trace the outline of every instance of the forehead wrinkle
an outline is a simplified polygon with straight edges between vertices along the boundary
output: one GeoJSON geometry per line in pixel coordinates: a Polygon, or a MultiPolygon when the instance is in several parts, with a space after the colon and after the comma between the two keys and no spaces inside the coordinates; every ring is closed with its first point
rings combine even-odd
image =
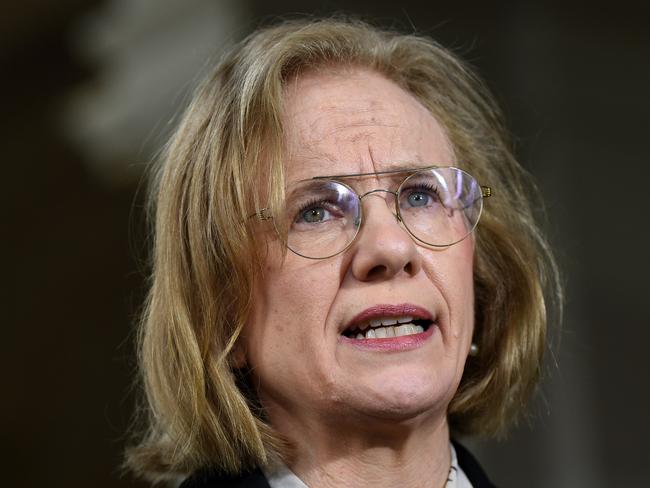
{"type": "MultiPolygon", "coordinates": [[[[317,176],[325,176],[337,174],[350,174],[387,171],[422,167],[437,161],[425,161],[418,150],[414,147],[405,147],[399,146],[402,151],[406,153],[406,157],[391,158],[387,159],[378,157],[373,149],[373,144],[369,141],[367,147],[369,160],[358,156],[350,158],[343,157],[327,150],[322,144],[306,144],[298,147],[289,155],[294,171],[298,174],[294,181],[306,179],[317,176]],[[330,167],[341,163],[356,164],[358,168],[342,172],[330,167]],[[372,170],[363,166],[370,160],[372,170]]],[[[388,153],[394,153],[393,145],[396,141],[391,141],[388,153]]]]}
{"type": "MultiPolygon", "coordinates": [[[[367,146],[370,154],[370,149],[373,144],[384,142],[388,144],[387,153],[393,153],[395,147],[406,149],[417,146],[419,144],[404,144],[403,142],[405,128],[400,124],[382,123],[377,123],[372,122],[345,123],[332,128],[324,134],[319,134],[317,130],[301,130],[300,147],[318,155],[327,155],[328,159],[334,162],[350,158],[342,158],[339,156],[334,156],[333,153],[321,149],[329,141],[333,138],[336,143],[334,147],[342,147],[347,143],[351,143],[350,150],[363,141],[367,141],[367,146]],[[373,137],[377,137],[377,131],[383,128],[396,129],[387,141],[373,141],[373,137]]],[[[377,163],[382,162],[380,158],[376,158],[372,154],[369,158],[377,163]]],[[[312,127],[318,122],[312,122],[312,127]]],[[[422,139],[421,134],[417,139],[422,139]]]]}
{"type": "Polygon", "coordinates": [[[293,158],[287,161],[288,176],[293,180],[325,175],[359,173],[408,168],[454,162],[455,153],[444,128],[430,111],[408,92],[398,90],[389,82],[387,87],[378,87],[381,97],[372,91],[368,94],[361,90],[358,83],[349,83],[355,76],[339,79],[319,76],[309,77],[291,85],[289,97],[290,101],[284,114],[288,130],[285,134],[287,146],[291,147],[293,158]],[[353,99],[348,96],[349,91],[360,95],[353,99]],[[331,86],[345,90],[332,93],[331,86]]]}
{"type": "MultiPolygon", "coordinates": [[[[356,130],[344,137],[336,138],[335,148],[345,147],[350,154],[335,153],[327,149],[328,144],[322,144],[322,140],[314,137],[297,145],[292,152],[293,161],[303,168],[307,168],[312,163],[320,164],[327,162],[334,164],[341,163],[358,164],[358,168],[349,172],[369,172],[364,166],[370,159],[373,170],[377,170],[377,165],[384,162],[381,158],[375,157],[372,148],[376,134],[372,129],[377,126],[360,124],[353,128],[368,127],[371,130],[356,130]],[[367,149],[366,156],[362,155],[365,151],[358,146],[365,141],[367,149]]],[[[350,127],[340,127],[331,131],[329,135],[334,135],[345,130],[350,127]]],[[[330,172],[325,168],[319,168],[318,175],[330,172]]],[[[390,153],[395,141],[390,141],[388,151],[384,150],[384,152],[390,153]]],[[[401,138],[398,134],[392,138],[401,138]]],[[[387,163],[391,159],[386,159],[387,163]]]]}
{"type": "MultiPolygon", "coordinates": [[[[376,163],[375,158],[373,154],[372,147],[370,143],[368,143],[368,152],[370,159],[371,165],[375,173],[377,173],[378,172],[376,163]]],[[[378,181],[379,181],[379,177],[377,176],[374,178],[378,181]]]]}
{"type": "MultiPolygon", "coordinates": [[[[395,124],[387,124],[386,120],[402,120],[407,111],[401,103],[395,102],[389,103],[383,100],[377,100],[370,97],[358,99],[351,102],[344,97],[329,98],[325,100],[319,100],[316,94],[318,115],[310,122],[310,130],[317,132],[320,125],[328,126],[332,119],[340,117],[347,119],[344,125],[349,127],[368,125],[391,127],[395,124]],[[350,116],[355,117],[353,121],[349,120],[350,116]]],[[[307,103],[310,94],[308,89],[306,96],[293,107],[292,113],[288,114],[291,119],[303,114],[301,104],[307,103]]]]}
{"type": "MultiPolygon", "coordinates": [[[[390,123],[381,117],[377,118],[377,114],[351,121],[349,120],[332,122],[332,115],[330,112],[335,112],[333,116],[340,115],[344,117],[350,116],[349,111],[343,108],[326,110],[309,123],[308,129],[300,129],[300,139],[305,140],[309,140],[322,141],[328,138],[347,131],[357,129],[370,129],[361,133],[371,135],[373,129],[387,128],[398,129],[402,127],[402,124],[390,123]]],[[[356,112],[369,115],[375,110],[369,109],[356,112]]],[[[349,139],[353,142],[358,140],[359,135],[357,134],[354,139],[349,139]]]]}

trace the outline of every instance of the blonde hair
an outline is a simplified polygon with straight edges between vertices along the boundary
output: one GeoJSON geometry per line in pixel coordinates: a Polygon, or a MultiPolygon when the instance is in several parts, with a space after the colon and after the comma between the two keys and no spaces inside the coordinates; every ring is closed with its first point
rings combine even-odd
{"type": "Polygon", "coordinates": [[[481,181],[494,187],[494,196],[487,203],[476,233],[475,284],[475,341],[481,353],[468,359],[461,384],[447,411],[452,428],[465,433],[494,435],[516,416],[537,383],[545,347],[546,317],[545,290],[559,291],[557,274],[550,251],[534,222],[529,201],[532,189],[525,174],[514,158],[498,109],[483,85],[458,58],[427,38],[382,31],[358,21],[329,19],[286,22],[254,33],[228,53],[197,91],[168,146],[151,189],[155,221],[151,286],[140,326],[139,358],[144,388],[147,431],[137,446],[128,449],[127,464],[138,473],[156,481],[177,473],[189,473],[206,466],[233,473],[267,464],[270,456],[283,452],[283,442],[267,423],[252,393],[244,390],[229,355],[247,319],[251,303],[251,291],[261,263],[250,214],[269,203],[274,208],[283,198],[282,129],[280,117],[284,84],[302,72],[336,64],[375,70],[417,98],[443,124],[460,165],[481,181]]]}

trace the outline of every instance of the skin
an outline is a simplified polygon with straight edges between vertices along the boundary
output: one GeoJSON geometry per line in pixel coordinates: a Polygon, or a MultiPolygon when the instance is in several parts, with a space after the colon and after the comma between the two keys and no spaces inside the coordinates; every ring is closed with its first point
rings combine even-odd
{"type": "MultiPolygon", "coordinates": [[[[355,243],[342,254],[316,262],[288,252],[283,261],[281,243],[270,236],[265,270],[254,290],[254,305],[237,352],[237,362],[248,365],[271,424],[297,448],[289,466],[309,487],[374,486],[444,487],[450,462],[447,408],[459,384],[471,340],[473,328],[473,242],[470,238],[442,251],[418,245],[395,218],[383,192],[364,199],[364,222],[355,243]],[[404,351],[368,351],[341,340],[341,330],[360,312],[374,305],[411,303],[429,311],[438,320],[433,335],[417,348],[404,351]]],[[[453,152],[440,124],[414,97],[380,75],[360,68],[315,71],[301,76],[286,87],[284,113],[287,184],[317,175],[380,171],[408,167],[453,163],[453,152]]],[[[389,185],[383,180],[373,177],[345,181],[360,193],[389,185]]]]}

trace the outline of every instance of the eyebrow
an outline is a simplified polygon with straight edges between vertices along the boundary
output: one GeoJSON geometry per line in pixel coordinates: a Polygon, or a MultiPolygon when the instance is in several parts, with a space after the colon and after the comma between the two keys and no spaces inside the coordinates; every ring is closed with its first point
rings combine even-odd
{"type": "Polygon", "coordinates": [[[345,174],[341,174],[321,176],[315,176],[301,181],[321,180],[328,179],[340,179],[354,177],[372,176],[381,175],[392,174],[396,174],[420,171],[421,170],[438,168],[441,166],[433,165],[428,166],[408,168],[402,168],[377,172],[353,173],[345,174]]]}

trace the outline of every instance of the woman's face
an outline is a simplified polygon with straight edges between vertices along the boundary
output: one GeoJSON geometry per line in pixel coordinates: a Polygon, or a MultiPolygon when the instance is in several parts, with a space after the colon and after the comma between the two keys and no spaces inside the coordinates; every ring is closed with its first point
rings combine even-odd
{"type": "MultiPolygon", "coordinates": [[[[396,219],[386,193],[377,193],[363,198],[364,221],[354,243],[345,252],[325,260],[309,260],[288,251],[283,261],[281,242],[270,236],[265,271],[255,285],[253,308],[239,347],[239,361],[251,367],[254,383],[272,424],[278,429],[315,428],[323,424],[359,426],[369,422],[435,418],[444,421],[446,409],[458,386],[470,344],[473,327],[473,242],[472,237],[441,251],[418,245],[396,219]],[[384,339],[358,339],[347,337],[350,328],[362,327],[371,320],[393,321],[410,317],[430,324],[424,333],[384,339]]],[[[371,172],[453,163],[453,153],[439,122],[413,97],[383,77],[367,70],[325,70],[301,76],[286,87],[284,103],[287,185],[312,176],[371,172]]],[[[360,194],[376,188],[396,189],[396,185],[375,177],[343,180],[360,194]]],[[[418,331],[402,328],[402,333],[418,331]]]]}

